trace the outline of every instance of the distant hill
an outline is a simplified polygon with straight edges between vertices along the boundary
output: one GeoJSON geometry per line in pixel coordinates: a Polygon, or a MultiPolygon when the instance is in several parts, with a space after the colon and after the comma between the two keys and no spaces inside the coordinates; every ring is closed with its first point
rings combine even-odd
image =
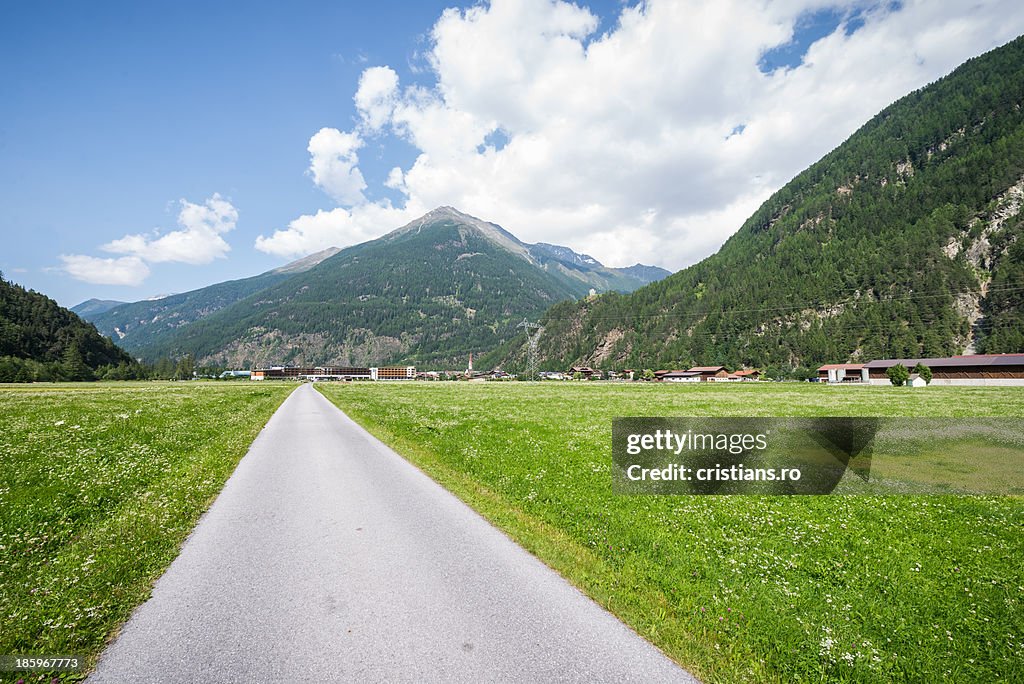
{"type": "Polygon", "coordinates": [[[605,267],[591,258],[557,246],[525,244],[503,228],[443,206],[378,239],[341,250],[313,267],[259,290],[203,318],[164,333],[140,350],[147,357],[193,353],[200,363],[220,363],[235,367],[269,363],[326,363],[364,365],[397,362],[445,365],[464,364],[469,353],[489,351],[515,336],[515,324],[525,317],[536,317],[557,302],[615,288],[629,291],[646,283],[642,276],[659,273],[653,270],[639,275],[605,267]]]}
{"type": "Polygon", "coordinates": [[[126,304],[124,302],[113,300],[103,300],[92,298],[70,308],[71,311],[84,318],[97,315],[105,312],[111,309],[126,304]]]}
{"type": "Polygon", "coordinates": [[[633,278],[646,284],[655,282],[671,275],[671,272],[659,267],[646,265],[638,263],[632,266],[617,269],[622,275],[633,278]]]}
{"type": "Polygon", "coordinates": [[[626,293],[631,292],[647,284],[668,276],[671,272],[656,266],[647,266],[640,264],[625,268],[614,268],[606,267],[589,255],[577,253],[566,247],[544,243],[526,245],[529,255],[543,268],[556,277],[563,279],[577,290],[579,282],[583,284],[598,293],[612,291],[626,293]]]}
{"type": "MultiPolygon", "coordinates": [[[[950,75],[907,96],[883,110],[846,141],[770,197],[712,257],[626,296],[613,294],[554,306],[545,316],[539,343],[541,367],[562,368],[574,363],[611,367],[684,368],[692,364],[725,364],[729,366],[812,367],[822,363],[890,357],[924,357],[971,352],[1024,352],[1024,215],[1024,37],[964,64],[950,75]]],[[[503,355],[507,365],[523,365],[522,338],[503,355]]]]}
{"type": "MultiPolygon", "coordinates": [[[[254,277],[223,282],[188,292],[129,303],[120,303],[105,309],[90,306],[80,314],[95,325],[98,330],[131,351],[135,351],[159,344],[164,340],[174,336],[180,328],[309,269],[339,251],[338,248],[329,248],[254,277]]],[[[97,300],[90,300],[77,306],[82,307],[97,300]]]]}
{"type": "Polygon", "coordinates": [[[46,296],[7,281],[0,275],[0,382],[40,380],[94,380],[96,370],[106,366],[132,365],[132,358],[112,342],[98,333],[95,327],[46,296]]]}

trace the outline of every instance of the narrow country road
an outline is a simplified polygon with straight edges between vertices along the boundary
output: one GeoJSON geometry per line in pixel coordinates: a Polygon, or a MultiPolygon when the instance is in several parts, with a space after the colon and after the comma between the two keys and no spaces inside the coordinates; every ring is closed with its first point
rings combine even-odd
{"type": "Polygon", "coordinates": [[[164,576],[156,583],[151,599],[137,609],[88,681],[93,684],[223,682],[553,682],[692,682],[696,680],[419,471],[354,423],[308,384],[295,390],[270,420],[164,576]]]}

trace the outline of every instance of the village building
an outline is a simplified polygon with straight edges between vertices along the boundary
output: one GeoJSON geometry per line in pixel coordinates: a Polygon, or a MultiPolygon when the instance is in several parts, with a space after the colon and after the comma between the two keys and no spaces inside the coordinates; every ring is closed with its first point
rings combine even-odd
{"type": "Polygon", "coordinates": [[[687,371],[697,373],[701,376],[701,381],[724,381],[728,379],[729,373],[724,366],[694,366],[687,371]]]}
{"type": "Polygon", "coordinates": [[[764,373],[759,369],[746,369],[737,371],[733,374],[741,381],[759,381],[764,373]]]}
{"type": "Polygon", "coordinates": [[[675,370],[671,371],[667,371],[662,373],[659,378],[656,374],[656,378],[664,382],[692,382],[696,383],[702,380],[700,373],[680,370],[675,370]]]}
{"type": "Polygon", "coordinates": [[[818,377],[820,382],[826,382],[831,384],[852,383],[866,383],[869,381],[868,370],[864,368],[865,364],[855,364],[847,363],[845,364],[828,364],[821,366],[818,370],[818,377]]]}
{"type": "Polygon", "coordinates": [[[924,387],[928,385],[928,383],[919,373],[914,373],[909,376],[906,382],[906,386],[915,388],[920,387],[924,387]]]}
{"type": "Polygon", "coordinates": [[[930,385],[993,386],[1024,386],[1024,354],[1015,353],[1011,354],[991,354],[928,358],[894,359],[877,360],[864,364],[871,385],[884,385],[891,384],[886,372],[890,367],[900,364],[912,371],[915,366],[922,364],[931,370],[933,377],[930,385]]]}
{"type": "Polygon", "coordinates": [[[413,366],[395,366],[393,367],[388,367],[370,368],[372,380],[413,380],[416,376],[416,368],[413,366]]]}

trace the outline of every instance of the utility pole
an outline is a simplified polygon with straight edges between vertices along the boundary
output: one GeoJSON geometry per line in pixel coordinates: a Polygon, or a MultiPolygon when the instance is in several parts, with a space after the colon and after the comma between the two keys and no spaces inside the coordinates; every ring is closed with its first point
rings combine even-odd
{"type": "Polygon", "coordinates": [[[518,328],[524,328],[527,338],[527,378],[532,381],[537,379],[537,350],[539,337],[543,328],[539,324],[530,322],[525,319],[516,326],[518,328]]]}

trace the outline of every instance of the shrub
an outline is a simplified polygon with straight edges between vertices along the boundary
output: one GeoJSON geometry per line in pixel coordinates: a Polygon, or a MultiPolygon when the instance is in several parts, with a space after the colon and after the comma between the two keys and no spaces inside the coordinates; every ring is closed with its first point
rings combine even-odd
{"type": "Polygon", "coordinates": [[[925,380],[926,384],[930,384],[933,378],[933,374],[929,367],[919,362],[913,369],[913,373],[915,373],[925,380]]]}
{"type": "Polygon", "coordinates": [[[906,367],[902,364],[899,363],[887,369],[886,374],[893,386],[904,386],[909,378],[910,373],[906,367]]]}

